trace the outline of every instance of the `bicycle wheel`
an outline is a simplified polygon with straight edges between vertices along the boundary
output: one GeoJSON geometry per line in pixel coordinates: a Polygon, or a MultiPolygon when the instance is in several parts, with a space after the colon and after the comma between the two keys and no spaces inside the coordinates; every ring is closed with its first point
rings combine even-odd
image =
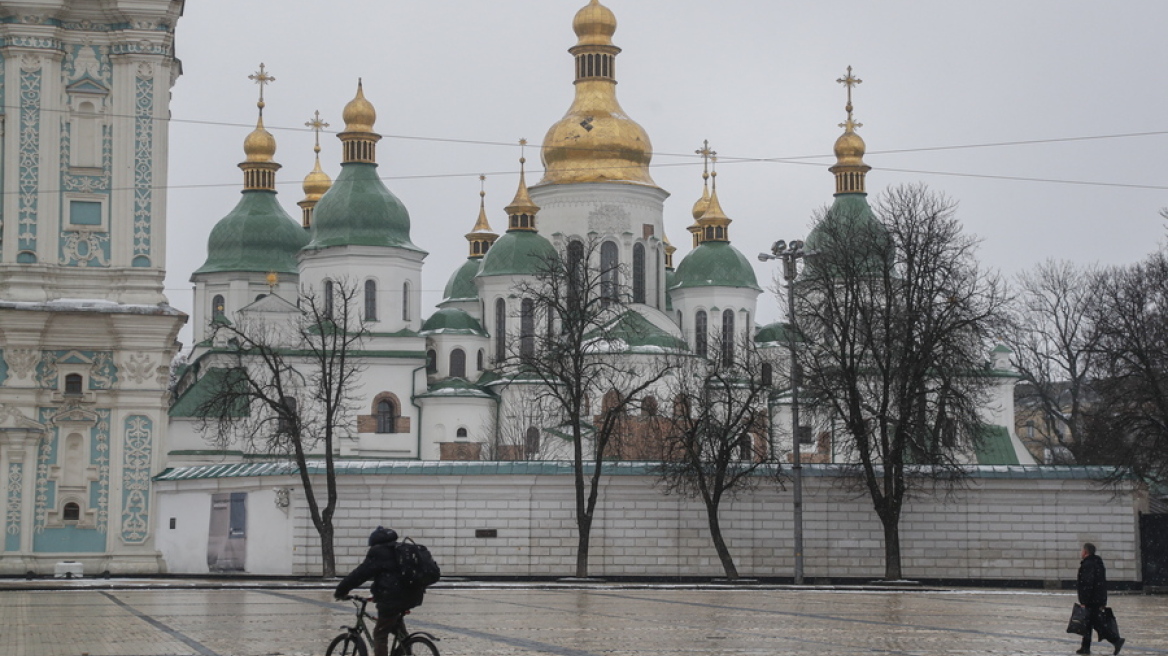
{"type": "Polygon", "coordinates": [[[367,648],[363,640],[358,636],[348,633],[337,635],[330,644],[326,652],[326,656],[368,656],[367,648]]]}
{"type": "Polygon", "coordinates": [[[404,652],[405,656],[439,656],[439,651],[435,644],[428,638],[421,636],[415,636],[406,641],[404,648],[404,652]]]}

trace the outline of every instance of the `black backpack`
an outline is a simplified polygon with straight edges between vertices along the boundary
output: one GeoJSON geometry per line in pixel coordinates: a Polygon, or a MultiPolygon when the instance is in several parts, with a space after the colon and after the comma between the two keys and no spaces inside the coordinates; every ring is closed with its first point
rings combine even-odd
{"type": "Polygon", "coordinates": [[[425,588],[437,582],[441,576],[440,569],[427,548],[408,537],[394,545],[400,568],[400,584],[408,588],[425,588]]]}

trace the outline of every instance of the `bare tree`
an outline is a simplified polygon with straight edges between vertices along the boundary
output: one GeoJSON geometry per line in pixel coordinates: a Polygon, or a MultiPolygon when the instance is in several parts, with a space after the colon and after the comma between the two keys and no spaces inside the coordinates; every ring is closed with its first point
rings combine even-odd
{"type": "Polygon", "coordinates": [[[601,264],[599,240],[569,242],[564,251],[541,261],[531,281],[517,285],[514,293],[520,298],[520,332],[510,341],[511,347],[502,368],[507,377],[539,382],[540,403],[556,410],[562,432],[571,441],[578,540],[575,576],[587,577],[590,536],[605,463],[610,456],[609,448],[618,442],[630,408],[671,369],[663,359],[636,355],[638,341],[650,332],[652,326],[627,304],[630,296],[622,280],[627,278],[616,264],[601,264]],[[599,416],[590,414],[593,398],[605,400],[599,416]]]}
{"type": "Polygon", "coordinates": [[[289,303],[287,311],[269,317],[240,315],[238,325],[224,320],[214,322],[213,341],[219,351],[215,360],[227,369],[224,381],[198,409],[204,419],[200,430],[213,442],[221,446],[237,444],[249,451],[288,458],[300,477],[311,518],[320,538],[323,577],[335,576],[334,527],[337,493],[334,455],[341,439],[351,435],[355,410],[354,392],[363,369],[357,354],[368,334],[358,308],[358,286],[343,280],[333,282],[321,296],[308,289],[302,290],[297,308],[289,303]],[[324,491],[314,482],[311,461],[319,457],[324,463],[324,491]]]}
{"type": "Polygon", "coordinates": [[[794,286],[800,330],[808,340],[799,357],[805,374],[803,398],[814,416],[839,428],[837,439],[883,525],[886,580],[902,578],[899,524],[906,497],[912,487],[954,484],[965,475],[964,467],[984,427],[978,413],[993,382],[983,374],[986,348],[1000,322],[1006,298],[997,277],[980,270],[974,255],[976,240],[963,234],[952,202],[920,185],[894,187],[880,196],[873,214],[865,204],[838,204],[817,222],[807,244],[814,253],[794,286]]]}
{"type": "Polygon", "coordinates": [[[1092,318],[1097,330],[1098,376],[1094,384],[1098,398],[1085,429],[1107,454],[1110,463],[1123,465],[1144,482],[1168,484],[1168,253],[1162,250],[1132,266],[1112,269],[1102,274],[1092,318]]]}
{"type": "Polygon", "coordinates": [[[1005,333],[1005,340],[1013,352],[1012,363],[1023,378],[1018,388],[1018,404],[1024,417],[1032,422],[1035,429],[1033,439],[1046,451],[1052,464],[1100,464],[1099,447],[1089,439],[1086,423],[1093,396],[1092,383],[1098,363],[1096,350],[1099,337],[1093,322],[1093,306],[1098,303],[1097,291],[1099,272],[1092,267],[1081,267],[1066,261],[1047,261],[1017,276],[1017,296],[1011,302],[1009,327],[1005,333]]]}
{"type": "MultiPolygon", "coordinates": [[[[687,356],[668,380],[667,387],[672,410],[666,421],[663,459],[655,468],[659,484],[666,493],[701,499],[705,507],[711,538],[727,578],[737,579],[739,574],[722,532],[719,510],[723,500],[736,498],[768,478],[777,482],[778,468],[768,441],[769,413],[768,401],[772,363],[764,361],[749,339],[743,339],[732,357],[697,358],[687,356]]],[[[728,352],[719,346],[713,353],[728,352]]]]}

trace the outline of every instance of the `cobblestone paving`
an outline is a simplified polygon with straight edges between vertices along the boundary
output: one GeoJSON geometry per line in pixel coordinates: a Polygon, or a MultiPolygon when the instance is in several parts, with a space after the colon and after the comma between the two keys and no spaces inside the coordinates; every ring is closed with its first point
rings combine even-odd
{"type": "MultiPolygon", "coordinates": [[[[516,656],[536,654],[563,656],[653,656],[671,654],[783,655],[790,654],[888,654],[941,655],[987,654],[1070,655],[1077,649],[1077,638],[1063,632],[1074,597],[1067,593],[971,591],[831,591],[827,590],[627,588],[569,589],[444,587],[433,589],[409,620],[411,629],[436,633],[443,656],[516,656]]],[[[326,589],[78,589],[46,591],[0,590],[0,654],[7,656],[306,656],[323,654],[331,638],[352,618],[352,606],[334,601],[326,589]]],[[[1116,595],[1111,600],[1127,642],[1123,654],[1168,654],[1168,596],[1116,595]]],[[[1111,645],[1101,642],[1093,651],[1111,655],[1111,645]]]]}

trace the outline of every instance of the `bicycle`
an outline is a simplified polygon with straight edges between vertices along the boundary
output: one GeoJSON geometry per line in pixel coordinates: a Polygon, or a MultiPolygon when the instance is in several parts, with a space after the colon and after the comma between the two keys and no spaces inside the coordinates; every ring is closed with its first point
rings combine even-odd
{"type": "MultiPolygon", "coordinates": [[[[341,626],[344,632],[334,638],[326,651],[326,656],[368,656],[368,644],[372,644],[372,636],[369,628],[366,624],[365,619],[376,621],[377,617],[368,613],[366,607],[372,601],[372,597],[363,597],[356,595],[347,595],[341,599],[352,601],[356,609],[356,622],[351,626],[341,626]]],[[[404,610],[396,628],[390,648],[390,656],[440,656],[435,643],[441,639],[429,633],[420,631],[411,633],[407,630],[404,619],[411,611],[404,610]]]]}

